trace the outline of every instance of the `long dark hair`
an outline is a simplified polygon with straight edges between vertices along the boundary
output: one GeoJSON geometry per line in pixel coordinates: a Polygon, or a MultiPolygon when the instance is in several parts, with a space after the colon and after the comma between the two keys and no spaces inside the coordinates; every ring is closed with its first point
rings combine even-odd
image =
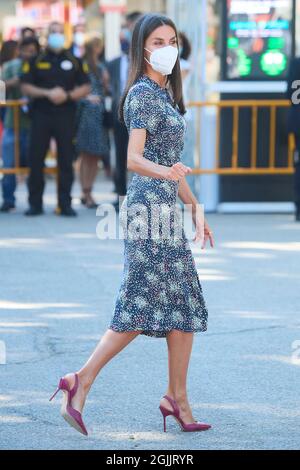
{"type": "Polygon", "coordinates": [[[99,60],[95,59],[94,54],[95,56],[94,51],[95,47],[99,46],[99,47],[103,48],[103,42],[101,38],[97,37],[91,37],[85,44],[85,51],[84,58],[86,61],[90,69],[99,80],[101,78],[101,74],[99,70],[99,60]]]}
{"type": "MultiPolygon", "coordinates": [[[[119,110],[119,120],[124,123],[124,119],[123,108],[126,97],[130,88],[143,73],[146,67],[144,57],[144,46],[147,39],[154,30],[163,25],[167,25],[173,28],[175,32],[178,45],[178,35],[176,27],[172,20],[165,15],[148,13],[142,16],[138,19],[133,30],[132,39],[130,50],[130,71],[124,94],[123,95],[120,101],[119,110]]],[[[182,88],[182,83],[179,57],[178,57],[172,72],[168,77],[168,81],[170,84],[173,96],[174,104],[177,104],[181,114],[185,114],[186,111],[183,99],[182,88]]]]}
{"type": "Polygon", "coordinates": [[[0,53],[0,65],[2,65],[7,62],[15,58],[17,50],[18,50],[18,42],[14,40],[10,40],[3,42],[2,47],[0,53]]]}
{"type": "Polygon", "coordinates": [[[184,32],[179,32],[179,37],[181,41],[182,45],[182,51],[180,59],[181,58],[187,60],[188,60],[191,54],[192,49],[191,48],[191,44],[189,40],[184,32]]]}

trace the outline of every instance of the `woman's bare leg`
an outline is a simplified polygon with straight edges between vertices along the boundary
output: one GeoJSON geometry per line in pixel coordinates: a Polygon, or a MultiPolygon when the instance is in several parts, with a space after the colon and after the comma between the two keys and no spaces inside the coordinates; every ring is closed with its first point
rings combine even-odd
{"type": "Polygon", "coordinates": [[[84,154],[82,153],[80,153],[78,160],[79,161],[78,166],[79,174],[79,178],[82,190],[83,192],[83,189],[85,182],[86,179],[85,174],[84,154]]]}
{"type": "MultiPolygon", "coordinates": [[[[177,330],[173,330],[167,334],[168,356],[169,378],[169,382],[167,390],[165,394],[176,400],[180,410],[180,416],[185,423],[191,423],[196,421],[193,417],[191,409],[188,402],[187,393],[187,373],[192,349],[194,333],[188,333],[177,330]]],[[[173,408],[171,404],[163,397],[160,402],[165,408],[172,410],[173,408]]]]}
{"type": "MultiPolygon", "coordinates": [[[[81,369],[77,373],[79,377],[79,388],[72,402],[72,406],[76,409],[81,412],[85,402],[88,393],[95,379],[103,367],[115,356],[123,349],[137,336],[141,333],[141,331],[119,332],[114,331],[111,329],[107,329],[107,330],[99,342],[94,351],[81,369]]],[[[70,387],[73,387],[75,381],[74,374],[68,374],[64,377],[68,382],[70,387]]]]}
{"type": "Polygon", "coordinates": [[[91,195],[91,191],[97,175],[98,169],[98,157],[96,156],[85,153],[81,153],[80,158],[80,181],[82,189],[83,197],[87,198],[87,203],[92,203],[94,202],[91,195]]]}

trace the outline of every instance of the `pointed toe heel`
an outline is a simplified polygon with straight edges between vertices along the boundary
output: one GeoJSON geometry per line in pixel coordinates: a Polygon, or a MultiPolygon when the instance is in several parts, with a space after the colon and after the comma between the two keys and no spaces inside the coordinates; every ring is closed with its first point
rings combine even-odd
{"type": "Polygon", "coordinates": [[[166,418],[168,415],[172,415],[173,414],[172,411],[170,411],[165,408],[161,405],[160,404],[159,408],[163,416],[163,422],[164,432],[166,432],[166,418]]]}
{"type": "Polygon", "coordinates": [[[79,411],[72,407],[71,403],[78,389],[79,383],[78,375],[75,373],[75,383],[74,387],[70,390],[68,382],[63,378],[60,379],[58,386],[54,393],[50,398],[49,401],[52,401],[56,394],[61,390],[64,394],[60,413],[67,423],[79,432],[87,436],[88,432],[82,419],[82,415],[79,411]]]}
{"type": "Polygon", "coordinates": [[[209,430],[212,426],[208,424],[200,422],[190,423],[184,423],[180,416],[179,408],[175,400],[166,395],[162,398],[166,398],[173,407],[173,411],[168,409],[161,405],[160,404],[159,408],[163,416],[163,420],[164,432],[166,432],[166,417],[170,415],[174,417],[180,426],[182,431],[188,432],[203,431],[209,430]]]}

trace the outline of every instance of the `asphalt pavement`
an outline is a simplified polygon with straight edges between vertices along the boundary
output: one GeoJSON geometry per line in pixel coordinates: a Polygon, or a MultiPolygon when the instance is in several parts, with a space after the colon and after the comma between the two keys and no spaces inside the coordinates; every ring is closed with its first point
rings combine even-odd
{"type": "MultiPolygon", "coordinates": [[[[83,208],[75,197],[74,206],[80,215],[76,218],[59,217],[53,213],[55,202],[55,185],[50,179],[46,186],[45,201],[46,215],[28,219],[23,213],[27,205],[25,184],[20,184],[17,192],[18,208],[14,214],[0,214],[0,263],[1,267],[0,300],[0,359],[6,364],[0,364],[0,449],[148,449],[181,450],[204,449],[300,449],[300,223],[296,223],[292,214],[205,214],[215,234],[215,249],[191,244],[209,313],[208,332],[195,334],[188,378],[188,394],[195,418],[212,424],[212,430],[200,433],[183,433],[172,416],[167,418],[167,432],[163,433],[163,420],[158,407],[160,397],[165,393],[167,384],[167,349],[165,339],[139,336],[101,371],[90,393],[84,412],[84,418],[90,434],[86,438],[67,425],[59,413],[61,395],[50,403],[49,398],[54,391],[60,376],[77,369],[84,363],[108,326],[121,280],[123,265],[123,240],[100,240],[95,233],[99,218],[94,210],[83,208]]],[[[97,182],[95,196],[99,203],[114,201],[111,183],[100,178],[97,182]]],[[[76,183],[73,192],[78,197],[79,189],[76,183]]]]}

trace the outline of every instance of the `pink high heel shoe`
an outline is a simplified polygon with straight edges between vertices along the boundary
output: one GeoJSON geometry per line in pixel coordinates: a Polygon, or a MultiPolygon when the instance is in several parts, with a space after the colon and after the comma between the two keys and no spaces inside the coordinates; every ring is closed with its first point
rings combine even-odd
{"type": "Polygon", "coordinates": [[[173,411],[169,410],[160,404],[159,408],[163,416],[164,422],[164,432],[166,432],[166,417],[169,415],[173,416],[177,421],[181,427],[181,430],[186,432],[203,431],[207,430],[211,428],[211,425],[199,422],[186,424],[183,421],[180,417],[179,409],[177,404],[175,400],[168,396],[166,395],[162,398],[166,398],[169,401],[173,408],[173,411]]]}
{"type": "Polygon", "coordinates": [[[78,431],[85,435],[89,435],[82,419],[81,413],[75,409],[71,405],[72,399],[75,395],[78,389],[79,381],[78,376],[75,372],[75,382],[74,387],[70,390],[68,382],[63,378],[60,379],[58,387],[54,394],[50,397],[49,402],[53,399],[60,390],[62,390],[64,394],[63,400],[61,408],[61,414],[64,419],[73,427],[78,431]]]}

